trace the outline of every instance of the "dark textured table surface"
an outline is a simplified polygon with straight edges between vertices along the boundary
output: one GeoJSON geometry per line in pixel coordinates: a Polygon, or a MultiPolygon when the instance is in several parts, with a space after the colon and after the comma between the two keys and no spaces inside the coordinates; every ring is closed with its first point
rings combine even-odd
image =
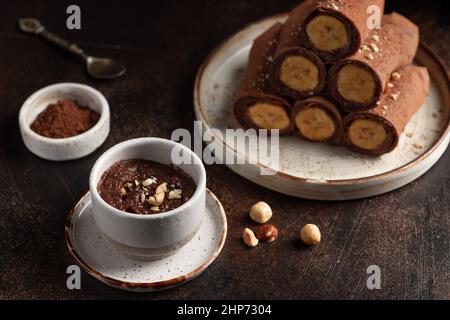
{"type": "MultiPolygon", "coordinates": [[[[66,285],[66,267],[74,262],[66,249],[64,241],[64,224],[67,213],[87,189],[90,169],[101,153],[118,142],[141,136],[155,136],[169,138],[174,129],[184,127],[192,129],[194,117],[192,99],[193,84],[197,69],[209,52],[223,40],[247,24],[271,14],[288,11],[297,1],[287,0],[266,1],[256,0],[213,1],[209,0],[165,1],[147,8],[133,2],[79,2],[82,12],[82,30],[70,31],[65,28],[67,1],[36,1],[4,1],[0,6],[0,298],[54,298],[59,299],[82,298],[159,299],[312,298],[362,299],[388,298],[397,299],[450,299],[450,151],[424,176],[408,186],[389,194],[365,200],[331,203],[302,200],[269,191],[242,178],[223,166],[207,166],[208,186],[220,199],[227,213],[229,234],[222,254],[199,278],[177,289],[155,294],[133,294],[111,288],[83,273],[81,290],[67,290],[66,285]],[[104,145],[93,154],[81,160],[59,163],[44,161],[31,154],[22,143],[17,123],[19,109],[25,98],[38,89],[49,84],[66,81],[86,83],[100,90],[109,100],[112,114],[111,133],[104,145]],[[87,76],[82,67],[65,55],[33,37],[22,34],[17,30],[16,18],[32,15],[45,23],[50,30],[78,43],[92,54],[116,57],[125,62],[128,68],[127,75],[114,81],[94,81],[87,76]],[[274,243],[249,250],[241,243],[242,230],[249,223],[246,212],[250,204],[263,199],[270,203],[275,213],[273,221],[280,229],[280,239],[274,243]],[[296,242],[300,226],[308,221],[321,226],[323,242],[315,248],[304,248],[296,242]],[[367,267],[375,264],[381,267],[382,290],[371,291],[366,288],[367,267]]],[[[402,12],[420,25],[423,41],[430,45],[448,67],[450,63],[450,28],[445,1],[388,1],[388,9],[402,12]]]]}

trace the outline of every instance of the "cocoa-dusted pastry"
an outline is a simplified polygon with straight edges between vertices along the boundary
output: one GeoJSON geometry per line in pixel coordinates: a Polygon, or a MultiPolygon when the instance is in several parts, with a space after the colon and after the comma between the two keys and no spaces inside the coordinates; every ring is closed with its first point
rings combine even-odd
{"type": "Polygon", "coordinates": [[[307,15],[315,6],[316,1],[312,0],[306,0],[294,9],[291,13],[280,33],[279,39],[271,74],[271,79],[275,92],[282,96],[296,100],[319,94],[325,87],[327,74],[326,69],[322,61],[315,53],[308,49],[301,47],[299,39],[301,25],[307,15]]]}
{"type": "Polygon", "coordinates": [[[429,91],[429,87],[430,81],[427,69],[422,67],[408,66],[392,74],[390,85],[380,101],[380,105],[370,111],[355,113],[351,114],[344,118],[344,123],[346,130],[346,145],[352,150],[364,154],[372,156],[379,156],[394,150],[398,143],[399,137],[403,132],[407,124],[423,103],[429,91]]]}
{"type": "Polygon", "coordinates": [[[333,103],[322,97],[312,97],[296,103],[291,113],[292,130],[296,134],[303,138],[311,141],[324,142],[340,145],[344,142],[344,135],[343,120],[339,110],[333,103]]]}
{"type": "Polygon", "coordinates": [[[419,42],[419,30],[417,26],[409,20],[401,15],[396,13],[384,16],[383,21],[382,29],[374,30],[356,54],[349,58],[336,63],[329,71],[329,95],[338,105],[342,109],[349,112],[366,110],[374,107],[379,100],[386,86],[392,72],[412,62],[417,51],[419,42]]]}
{"type": "Polygon", "coordinates": [[[190,199],[196,190],[196,185],[192,178],[178,168],[168,165],[142,159],[132,159],[119,161],[115,163],[103,173],[97,188],[102,199],[110,205],[115,208],[126,212],[145,215],[161,213],[172,210],[182,205],[190,199]]]}
{"type": "Polygon", "coordinates": [[[255,40],[249,56],[248,66],[242,83],[237,95],[237,99],[233,107],[233,111],[237,120],[243,128],[268,129],[279,129],[281,135],[290,133],[290,119],[289,115],[291,106],[285,99],[275,96],[269,82],[269,74],[278,41],[279,34],[283,24],[277,23],[255,40]]]}
{"type": "Polygon", "coordinates": [[[301,38],[303,43],[314,51],[327,63],[339,60],[355,53],[371,32],[368,25],[368,20],[370,17],[367,11],[370,6],[378,6],[383,13],[385,0],[316,0],[316,7],[308,16],[303,23],[301,31],[301,38]]]}

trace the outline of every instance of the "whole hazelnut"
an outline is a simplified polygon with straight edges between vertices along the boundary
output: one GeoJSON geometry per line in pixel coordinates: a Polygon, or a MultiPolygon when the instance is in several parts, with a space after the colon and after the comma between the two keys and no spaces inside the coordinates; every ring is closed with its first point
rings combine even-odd
{"type": "Polygon", "coordinates": [[[268,225],[263,225],[258,227],[256,230],[256,236],[260,241],[269,243],[275,241],[278,237],[278,230],[274,225],[266,224],[268,225]]]}
{"type": "Polygon", "coordinates": [[[316,225],[312,224],[306,224],[302,229],[301,228],[300,237],[303,242],[308,245],[315,245],[320,243],[321,239],[321,234],[319,229],[316,225]]]}
{"type": "Polygon", "coordinates": [[[266,203],[261,201],[257,203],[252,206],[250,212],[250,216],[252,220],[258,223],[263,224],[267,222],[271,219],[272,215],[272,211],[270,206],[266,203]]]}
{"type": "Polygon", "coordinates": [[[254,233],[251,229],[247,228],[243,230],[243,240],[246,245],[250,247],[255,247],[258,245],[259,241],[256,237],[254,233]]]}

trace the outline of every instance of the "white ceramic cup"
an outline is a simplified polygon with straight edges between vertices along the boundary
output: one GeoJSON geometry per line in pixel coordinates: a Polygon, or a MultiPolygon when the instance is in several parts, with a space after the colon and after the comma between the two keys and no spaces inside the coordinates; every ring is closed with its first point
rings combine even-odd
{"type": "Polygon", "coordinates": [[[89,182],[94,219],[98,227],[109,240],[124,254],[136,259],[145,260],[155,260],[171,255],[193,238],[202,223],[205,212],[206,180],[206,172],[201,160],[194,152],[182,145],[173,141],[159,138],[138,138],[121,143],[108,150],[97,160],[92,169],[89,182]],[[168,165],[173,164],[172,155],[174,148],[189,156],[189,163],[176,164],[176,166],[190,176],[197,185],[194,195],[183,205],[170,211],[149,215],[140,215],[121,211],[107,204],[100,196],[97,188],[103,173],[115,163],[122,160],[137,159],[144,159],[168,165]]]}
{"type": "Polygon", "coordinates": [[[109,105],[105,97],[97,90],[93,88],[82,84],[74,83],[59,83],[42,88],[29,97],[22,106],[19,115],[19,126],[24,143],[31,152],[44,159],[55,161],[61,161],[77,159],[88,155],[101,146],[108,136],[110,129],[110,114],[109,105]],[[81,106],[85,106],[99,113],[100,117],[97,123],[89,130],[79,135],[67,138],[55,139],[42,136],[30,129],[32,123],[36,118],[38,114],[45,110],[48,105],[56,102],[61,99],[76,100],[81,106]]]}

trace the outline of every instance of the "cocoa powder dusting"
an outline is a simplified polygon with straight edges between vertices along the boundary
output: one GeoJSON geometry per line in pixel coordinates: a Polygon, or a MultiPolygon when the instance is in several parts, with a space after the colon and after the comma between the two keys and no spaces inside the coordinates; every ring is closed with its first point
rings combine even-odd
{"type": "Polygon", "coordinates": [[[93,127],[98,121],[100,117],[100,114],[86,107],[79,106],[76,101],[68,100],[58,100],[56,104],[50,104],[44,111],[40,113],[31,125],[32,130],[42,136],[57,139],[72,137],[84,133],[93,127]]]}

